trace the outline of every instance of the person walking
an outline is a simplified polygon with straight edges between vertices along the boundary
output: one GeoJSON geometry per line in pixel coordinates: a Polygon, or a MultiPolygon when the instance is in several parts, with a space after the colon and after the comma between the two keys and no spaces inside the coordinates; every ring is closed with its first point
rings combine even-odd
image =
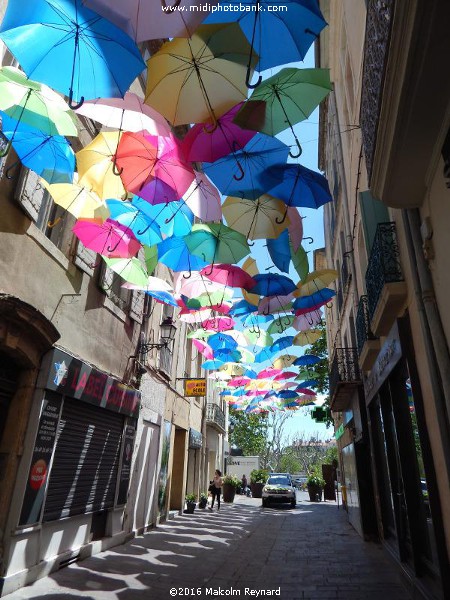
{"type": "Polygon", "coordinates": [[[242,477],[241,484],[242,490],[242,494],[247,495],[248,495],[247,489],[248,485],[248,483],[245,473],[242,477]]]}
{"type": "Polygon", "coordinates": [[[223,484],[222,475],[221,471],[217,469],[215,473],[211,487],[212,501],[211,506],[207,507],[212,511],[213,510],[214,502],[217,497],[217,510],[220,510],[220,500],[222,484],[223,484]]]}

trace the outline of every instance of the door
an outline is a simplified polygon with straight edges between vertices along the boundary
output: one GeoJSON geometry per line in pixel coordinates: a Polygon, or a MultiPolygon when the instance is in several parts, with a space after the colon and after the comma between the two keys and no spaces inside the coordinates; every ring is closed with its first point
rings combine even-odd
{"type": "Polygon", "coordinates": [[[133,529],[136,530],[149,526],[155,521],[155,490],[157,483],[157,471],[160,427],[155,424],[144,422],[142,434],[140,440],[133,477],[134,496],[135,500],[133,523],[133,529]]]}

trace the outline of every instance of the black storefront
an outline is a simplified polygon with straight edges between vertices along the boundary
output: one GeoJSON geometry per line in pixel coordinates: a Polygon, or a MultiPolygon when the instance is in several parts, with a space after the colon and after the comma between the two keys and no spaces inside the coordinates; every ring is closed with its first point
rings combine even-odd
{"type": "Polygon", "coordinates": [[[43,390],[43,395],[39,421],[18,526],[25,526],[57,520],[82,514],[92,514],[91,539],[97,539],[104,536],[108,510],[122,506],[126,503],[131,469],[135,433],[140,406],[140,393],[82,361],[58,349],[54,349],[44,358],[38,388],[43,390]]]}

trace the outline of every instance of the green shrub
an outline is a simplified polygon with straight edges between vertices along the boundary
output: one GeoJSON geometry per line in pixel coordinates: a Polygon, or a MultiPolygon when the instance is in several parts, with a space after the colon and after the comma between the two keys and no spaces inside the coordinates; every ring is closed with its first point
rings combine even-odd
{"type": "Polygon", "coordinates": [[[241,481],[240,480],[237,476],[228,474],[223,477],[223,484],[228,484],[234,487],[235,488],[239,487],[241,485],[241,481]]]}
{"type": "Polygon", "coordinates": [[[255,483],[266,483],[267,480],[269,476],[269,471],[265,469],[255,469],[251,471],[250,476],[250,482],[254,484],[255,483]]]}
{"type": "Polygon", "coordinates": [[[192,493],[191,494],[187,494],[185,495],[185,499],[187,503],[196,502],[197,496],[196,498],[196,494],[192,493]]]}

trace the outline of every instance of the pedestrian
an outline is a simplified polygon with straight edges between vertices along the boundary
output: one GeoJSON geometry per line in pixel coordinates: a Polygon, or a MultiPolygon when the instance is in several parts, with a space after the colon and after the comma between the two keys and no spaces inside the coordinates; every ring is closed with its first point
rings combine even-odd
{"type": "Polygon", "coordinates": [[[214,502],[217,497],[217,510],[220,510],[220,500],[222,484],[223,484],[222,475],[221,471],[217,469],[216,471],[210,488],[212,496],[212,501],[211,506],[207,507],[212,511],[213,510],[214,502]]]}
{"type": "Polygon", "coordinates": [[[248,482],[245,474],[244,474],[241,481],[242,493],[247,496],[247,492],[248,482]]]}

